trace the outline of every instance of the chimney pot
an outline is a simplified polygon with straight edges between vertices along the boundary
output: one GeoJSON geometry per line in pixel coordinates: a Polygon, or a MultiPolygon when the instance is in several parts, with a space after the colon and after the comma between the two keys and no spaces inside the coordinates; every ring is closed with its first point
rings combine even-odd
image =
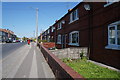
{"type": "Polygon", "coordinates": [[[68,9],[68,13],[69,12],[73,9],[68,9]]]}

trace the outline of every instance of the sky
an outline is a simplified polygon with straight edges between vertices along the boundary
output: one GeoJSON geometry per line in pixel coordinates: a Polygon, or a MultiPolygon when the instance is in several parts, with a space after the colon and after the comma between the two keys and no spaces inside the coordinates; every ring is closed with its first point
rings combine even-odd
{"type": "Polygon", "coordinates": [[[35,8],[39,8],[38,19],[38,28],[39,26],[38,31],[39,31],[38,33],[39,35],[42,30],[45,30],[50,26],[54,24],[56,20],[58,20],[65,15],[68,11],[68,9],[70,9],[76,6],[79,2],[2,2],[2,28],[7,29],[9,29],[13,31],[17,36],[22,38],[23,36],[28,37],[35,37],[35,33],[34,35],[36,28],[36,12],[35,8]]]}

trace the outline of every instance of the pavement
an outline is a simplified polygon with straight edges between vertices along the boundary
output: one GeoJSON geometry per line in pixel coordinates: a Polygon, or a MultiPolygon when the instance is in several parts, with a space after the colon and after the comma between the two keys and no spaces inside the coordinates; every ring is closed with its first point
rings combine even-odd
{"type": "MultiPolygon", "coordinates": [[[[4,56],[2,57],[2,61],[0,63],[0,71],[2,71],[2,76],[0,76],[0,78],[55,78],[55,77],[51,69],[44,58],[39,48],[35,46],[37,45],[35,43],[31,43],[30,45],[25,44],[27,43],[16,44],[12,43],[14,44],[6,44],[7,48],[9,46],[9,48],[13,49],[11,50],[3,49],[2,53],[4,56]],[[10,47],[10,45],[11,45],[13,46],[10,47]]],[[[5,48],[4,46],[3,48],[5,48]]]]}

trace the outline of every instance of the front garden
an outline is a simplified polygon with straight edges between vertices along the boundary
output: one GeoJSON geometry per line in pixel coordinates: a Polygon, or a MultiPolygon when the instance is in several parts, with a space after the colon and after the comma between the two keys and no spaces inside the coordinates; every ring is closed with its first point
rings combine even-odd
{"type": "Polygon", "coordinates": [[[87,60],[86,58],[80,59],[72,60],[68,58],[65,58],[61,60],[64,62],[73,69],[77,72],[84,77],[88,79],[105,79],[110,80],[108,79],[113,80],[120,80],[120,72],[114,71],[107,68],[103,67],[100,66],[95,64],[88,61],[87,60]]]}

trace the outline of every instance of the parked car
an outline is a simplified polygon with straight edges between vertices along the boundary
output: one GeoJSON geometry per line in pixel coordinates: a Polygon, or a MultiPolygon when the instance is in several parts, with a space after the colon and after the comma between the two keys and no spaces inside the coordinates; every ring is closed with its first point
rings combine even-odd
{"type": "Polygon", "coordinates": [[[16,42],[20,42],[20,40],[16,40],[16,42]]]}
{"type": "Polygon", "coordinates": [[[9,43],[13,42],[12,41],[12,40],[13,39],[9,38],[4,42],[9,43]]]}
{"type": "Polygon", "coordinates": [[[15,41],[17,40],[13,40],[13,43],[17,42],[15,41]]]}

